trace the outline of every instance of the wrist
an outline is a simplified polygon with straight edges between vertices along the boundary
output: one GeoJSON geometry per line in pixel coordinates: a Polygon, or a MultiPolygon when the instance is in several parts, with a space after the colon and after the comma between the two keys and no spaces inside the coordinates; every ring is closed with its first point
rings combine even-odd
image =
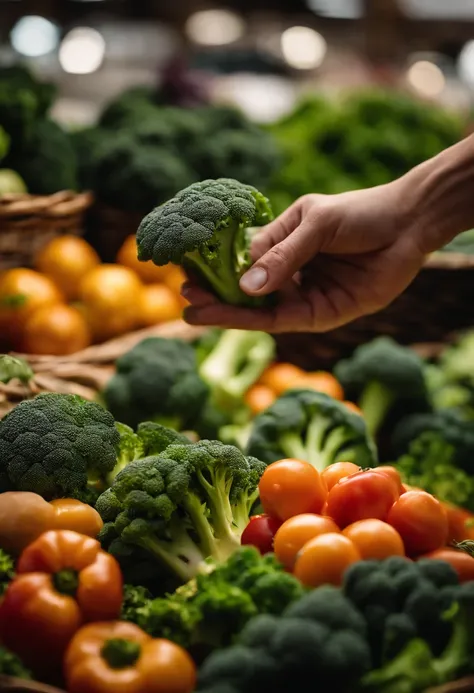
{"type": "Polygon", "coordinates": [[[417,237],[417,243],[425,255],[441,248],[459,234],[474,227],[474,137],[471,136],[417,167],[393,184],[397,186],[400,202],[400,208],[405,218],[405,228],[409,228],[417,237]]]}

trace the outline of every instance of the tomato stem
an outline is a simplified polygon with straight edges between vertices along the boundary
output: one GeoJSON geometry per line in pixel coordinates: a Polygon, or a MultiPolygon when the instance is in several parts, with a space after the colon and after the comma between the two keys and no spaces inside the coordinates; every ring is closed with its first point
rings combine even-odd
{"type": "Polygon", "coordinates": [[[119,638],[115,638],[106,641],[102,648],[101,653],[102,656],[110,667],[114,669],[120,669],[133,666],[139,658],[141,650],[140,644],[136,642],[119,638]]]}
{"type": "Polygon", "coordinates": [[[75,596],[78,586],[78,572],[72,569],[64,569],[54,574],[53,579],[53,583],[56,590],[62,594],[73,597],[75,596]]]}

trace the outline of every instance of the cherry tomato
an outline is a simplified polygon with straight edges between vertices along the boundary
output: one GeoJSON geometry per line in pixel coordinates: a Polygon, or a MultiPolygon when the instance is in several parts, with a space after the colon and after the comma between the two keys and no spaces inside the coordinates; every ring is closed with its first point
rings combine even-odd
{"type": "Polygon", "coordinates": [[[366,470],[342,479],[330,490],[327,500],[327,514],[334,519],[336,523],[341,529],[359,520],[372,518],[385,520],[391,507],[399,497],[398,488],[391,478],[374,470],[366,470]]]}
{"type": "Polygon", "coordinates": [[[360,553],[351,540],[339,533],[327,533],[313,538],[303,546],[297,557],[294,568],[293,573],[306,587],[317,587],[324,584],[341,585],[345,571],[350,565],[361,559],[360,553]]]}
{"type": "Polygon", "coordinates": [[[401,493],[403,484],[400,475],[398,471],[394,466],[383,465],[374,469],[377,472],[386,475],[393,480],[397,487],[400,495],[401,493]]]}
{"type": "Polygon", "coordinates": [[[363,560],[371,559],[380,560],[392,556],[405,556],[404,544],[400,535],[392,526],[387,523],[377,519],[366,519],[353,523],[344,529],[343,534],[352,541],[359,551],[363,560]]]}
{"type": "Polygon", "coordinates": [[[350,462],[344,462],[337,462],[325,468],[321,475],[325,481],[329,492],[334,485],[342,479],[361,471],[361,468],[355,464],[350,462]]]}
{"type": "Polygon", "coordinates": [[[424,555],[419,558],[427,558],[444,561],[448,563],[455,569],[458,575],[460,583],[474,581],[474,558],[464,551],[455,548],[445,547],[424,555]]]}
{"type": "Polygon", "coordinates": [[[278,559],[286,568],[292,570],[298,553],[307,542],[317,536],[327,533],[338,533],[339,529],[335,523],[331,518],[320,515],[312,514],[302,514],[293,517],[284,522],[276,533],[274,540],[274,552],[278,559]]]}
{"type": "Polygon", "coordinates": [[[269,465],[264,472],[260,480],[259,487],[260,500],[266,514],[284,521],[296,515],[303,513],[320,513],[327,497],[327,487],[317,470],[307,462],[294,459],[284,459],[269,465]]]}
{"type": "Polygon", "coordinates": [[[254,546],[259,549],[261,554],[271,553],[273,550],[274,536],[281,524],[278,520],[267,515],[258,515],[251,518],[241,537],[241,544],[254,546]]]}
{"type": "Polygon", "coordinates": [[[449,544],[469,539],[474,539],[474,517],[472,513],[459,507],[446,503],[442,503],[447,515],[449,532],[447,544],[449,544]]]}
{"type": "Polygon", "coordinates": [[[432,495],[423,491],[406,491],[394,504],[390,510],[387,520],[399,533],[403,540],[407,554],[413,556],[431,552],[445,545],[448,538],[448,520],[447,515],[441,503],[432,495]]]}

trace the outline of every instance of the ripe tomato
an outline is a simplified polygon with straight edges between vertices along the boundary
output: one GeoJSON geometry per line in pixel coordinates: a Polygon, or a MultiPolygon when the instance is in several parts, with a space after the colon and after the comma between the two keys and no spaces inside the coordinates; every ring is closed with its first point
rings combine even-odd
{"type": "Polygon", "coordinates": [[[147,327],[179,319],[182,314],[182,306],[178,295],[173,292],[169,287],[164,284],[155,283],[144,286],[141,292],[141,299],[139,302],[139,321],[141,326],[147,327]]]}
{"type": "Polygon", "coordinates": [[[295,516],[285,521],[281,526],[276,533],[273,544],[273,549],[275,554],[279,560],[287,569],[292,570],[298,553],[307,542],[317,536],[327,533],[338,533],[339,529],[335,523],[331,518],[320,515],[307,513],[295,516]]]}
{"type": "Polygon", "coordinates": [[[464,551],[455,548],[445,547],[419,557],[445,561],[451,565],[458,574],[460,583],[474,581],[474,558],[464,551]]]}
{"type": "Polygon", "coordinates": [[[298,387],[297,381],[306,374],[303,370],[292,364],[288,363],[275,363],[267,368],[265,372],[261,375],[260,383],[269,387],[278,396],[282,394],[289,389],[298,387]]]}
{"type": "Polygon", "coordinates": [[[377,472],[386,475],[393,480],[398,488],[399,494],[401,494],[403,489],[402,481],[400,475],[398,471],[394,466],[383,465],[374,469],[377,472]]]}
{"type": "Polygon", "coordinates": [[[335,377],[330,373],[322,371],[316,372],[304,373],[295,381],[295,386],[299,388],[311,389],[328,395],[329,396],[340,401],[344,400],[344,393],[342,387],[335,377]]]}
{"type": "Polygon", "coordinates": [[[274,537],[281,524],[278,520],[267,515],[258,515],[251,518],[241,537],[241,544],[256,546],[262,555],[273,552],[274,537]]]}
{"type": "Polygon", "coordinates": [[[37,270],[51,278],[64,294],[68,300],[74,300],[78,298],[80,284],[85,274],[100,264],[100,258],[94,249],[82,238],[72,235],[64,235],[56,238],[43,247],[35,259],[35,265],[37,270]]]}
{"type": "Polygon", "coordinates": [[[448,538],[448,520],[446,512],[440,502],[432,495],[423,491],[407,491],[394,503],[388,515],[387,522],[397,529],[403,540],[407,554],[412,556],[431,552],[445,545],[448,538]]]}
{"type": "Polygon", "coordinates": [[[380,560],[392,556],[405,556],[404,544],[400,535],[392,526],[387,523],[377,519],[366,519],[353,523],[344,529],[343,534],[352,541],[359,551],[363,560],[371,559],[380,560]]]}
{"type": "Polygon", "coordinates": [[[391,507],[399,497],[398,488],[391,478],[374,470],[366,470],[342,479],[330,490],[327,500],[328,505],[327,514],[334,519],[339,528],[343,528],[359,520],[372,518],[385,520],[391,507]]]}
{"type": "Polygon", "coordinates": [[[23,351],[27,353],[58,356],[72,354],[88,347],[91,343],[91,334],[85,319],[79,310],[73,306],[58,304],[40,308],[27,319],[24,326],[24,333],[20,343],[23,351]]]}
{"type": "Polygon", "coordinates": [[[297,557],[294,568],[293,573],[303,584],[309,587],[317,587],[324,584],[341,585],[345,571],[350,565],[361,559],[360,553],[351,540],[339,533],[328,533],[316,537],[305,544],[297,557]]]}
{"type": "Polygon", "coordinates": [[[271,516],[283,521],[302,513],[320,513],[327,497],[327,487],[317,470],[307,462],[294,459],[284,459],[269,465],[264,472],[260,480],[259,487],[260,498],[264,511],[271,516]]]}
{"type": "Polygon", "coordinates": [[[337,482],[344,478],[361,471],[361,468],[355,464],[350,462],[337,462],[325,468],[321,475],[325,481],[329,492],[337,482]]]}
{"type": "Polygon", "coordinates": [[[448,537],[448,544],[474,538],[474,517],[472,513],[459,507],[446,503],[442,503],[447,515],[449,532],[448,537]]]}
{"type": "Polygon", "coordinates": [[[257,415],[272,405],[276,398],[274,391],[266,385],[256,384],[248,390],[245,396],[245,402],[250,409],[253,415],[257,415]]]}

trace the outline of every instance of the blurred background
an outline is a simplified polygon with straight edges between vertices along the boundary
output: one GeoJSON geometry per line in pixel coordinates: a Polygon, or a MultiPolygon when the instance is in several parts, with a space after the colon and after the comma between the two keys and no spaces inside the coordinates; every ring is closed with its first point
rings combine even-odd
{"type": "MultiPolygon", "coordinates": [[[[43,295],[36,284],[21,290],[6,269],[32,268],[52,278],[70,303],[78,300],[78,282],[72,282],[100,261],[129,267],[144,284],[168,284],[175,296],[149,291],[149,315],[139,322],[143,325],[178,316],[183,303],[176,298],[182,276],[137,264],[133,235],[142,216],[192,182],[206,178],[231,177],[256,186],[268,195],[277,214],[299,196],[309,192],[335,193],[388,182],[462,138],[470,129],[474,88],[474,0],[0,0],[0,271],[0,340],[2,328],[2,295],[43,295]],[[86,238],[88,251],[57,240],[63,234],[86,238]]],[[[99,336],[93,326],[93,342],[137,326],[132,320],[99,336]]],[[[21,307],[14,299],[4,325],[16,320],[21,307]]],[[[105,274],[95,277],[95,295],[106,284],[105,274]]],[[[27,349],[48,352],[35,336],[27,349]]],[[[124,283],[123,294],[133,294],[131,284],[124,283]]],[[[44,295],[55,295],[51,286],[44,295]]],[[[35,330],[44,334],[45,324],[35,330]]]]}

